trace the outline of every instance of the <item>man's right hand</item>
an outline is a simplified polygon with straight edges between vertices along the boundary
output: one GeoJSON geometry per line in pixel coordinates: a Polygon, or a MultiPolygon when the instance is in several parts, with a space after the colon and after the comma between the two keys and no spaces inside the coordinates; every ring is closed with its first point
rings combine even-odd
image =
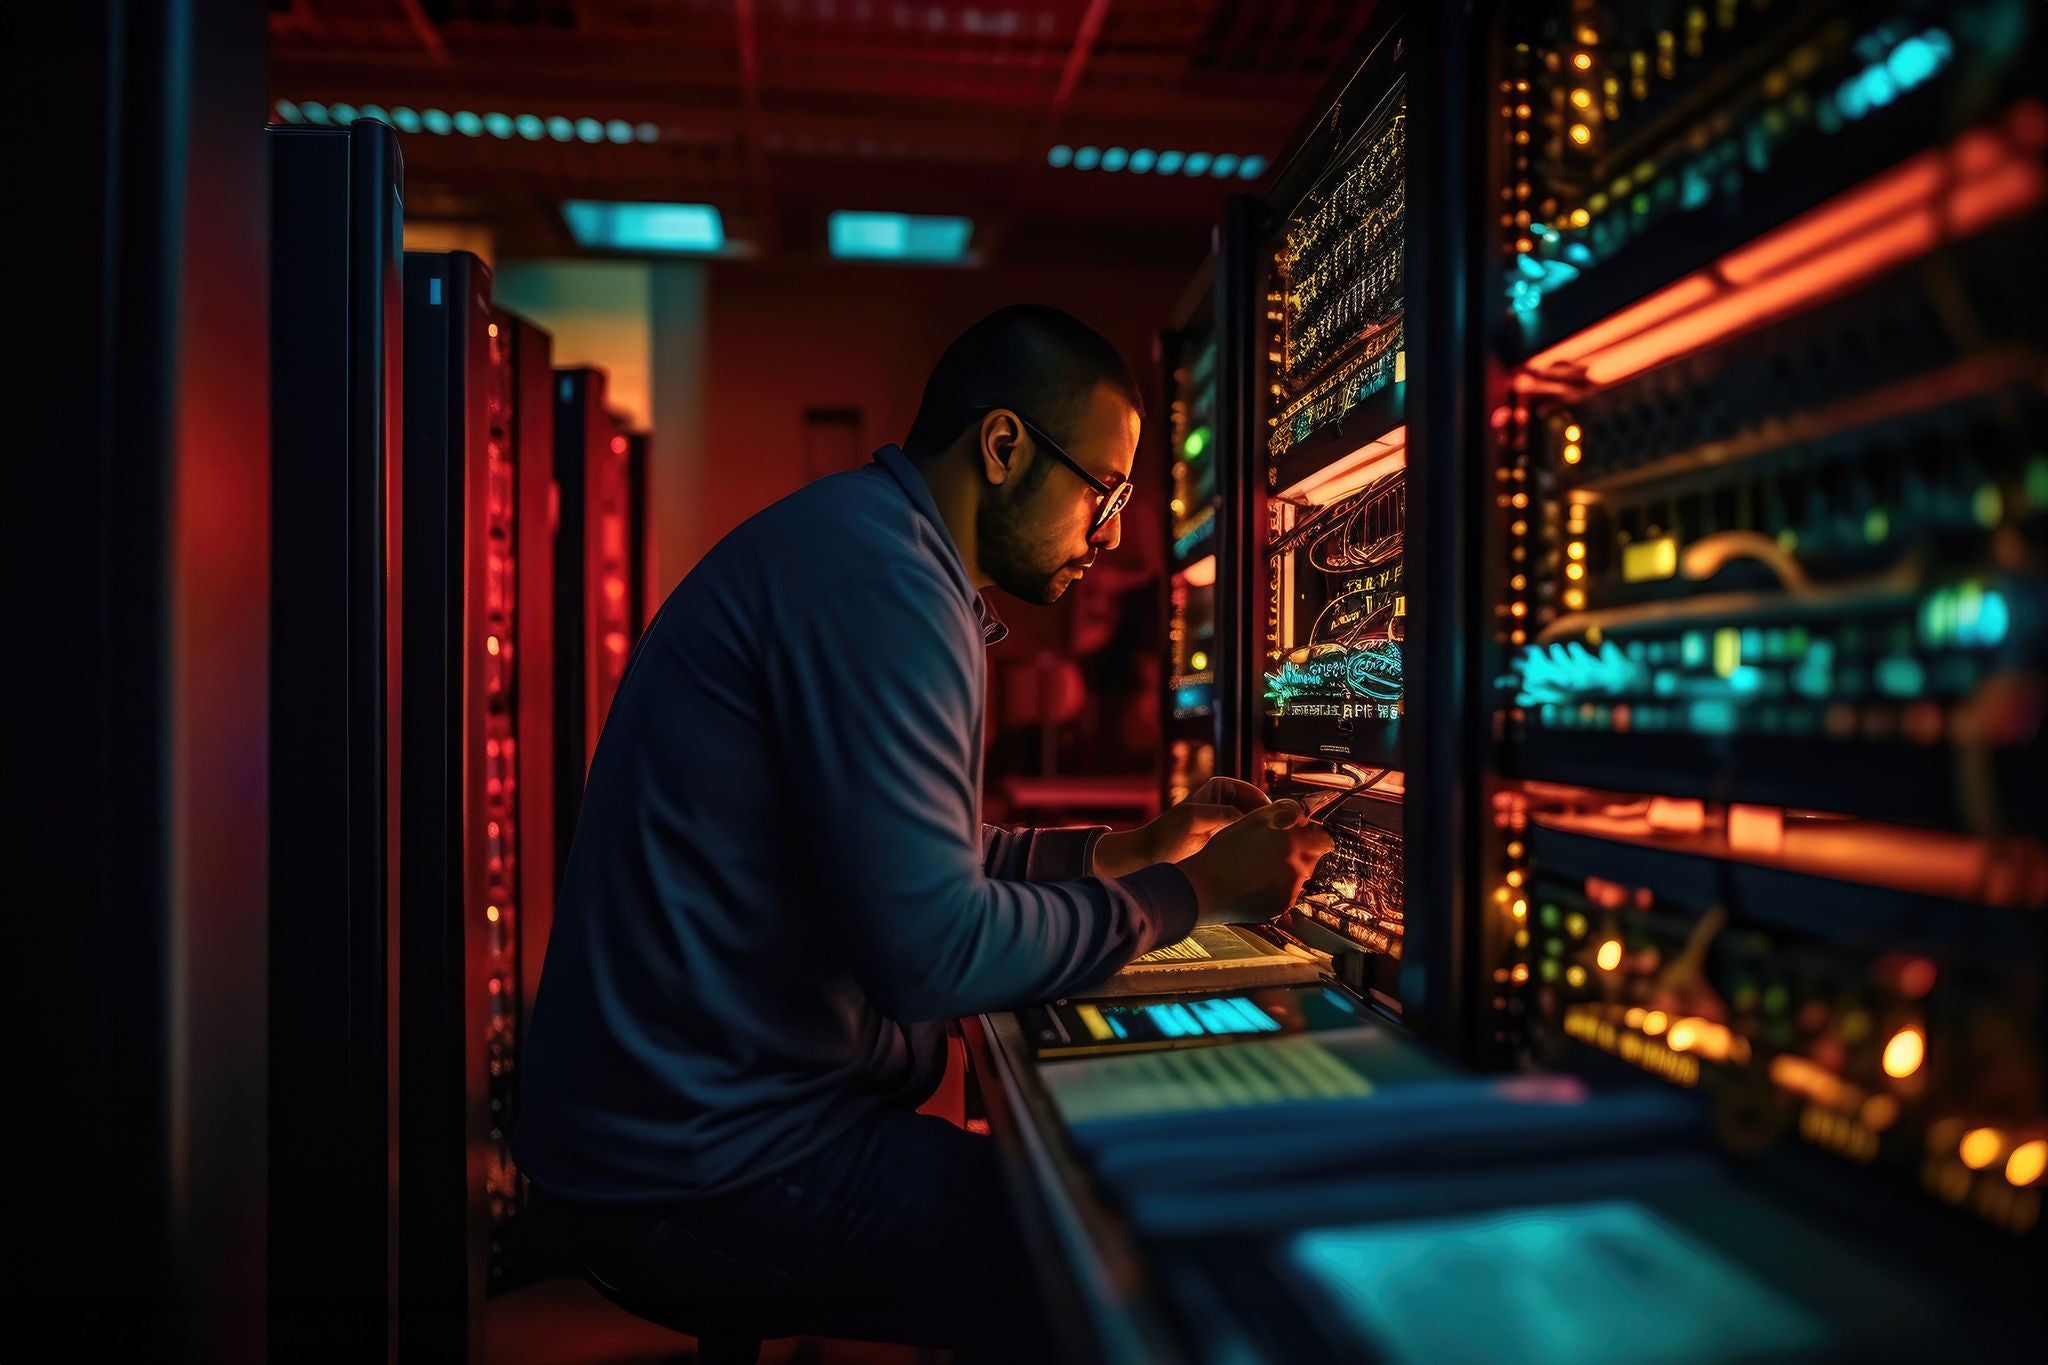
{"type": "Polygon", "coordinates": [[[1335,847],[1332,838],[1318,825],[1311,822],[1300,803],[1285,799],[1266,806],[1217,831],[1200,851],[1177,864],[1195,887],[1202,924],[1249,923],[1269,920],[1290,908],[1318,861],[1335,847]]]}

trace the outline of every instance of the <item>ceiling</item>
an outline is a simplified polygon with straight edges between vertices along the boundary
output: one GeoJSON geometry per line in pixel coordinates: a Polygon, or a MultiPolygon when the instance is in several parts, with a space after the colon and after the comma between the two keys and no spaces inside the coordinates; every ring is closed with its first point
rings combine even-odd
{"type": "Polygon", "coordinates": [[[1226,194],[1259,190],[1265,175],[1243,177],[1244,158],[1275,158],[1373,9],[1370,0],[574,0],[270,0],[272,100],[323,105],[489,118],[480,131],[403,134],[409,217],[482,223],[505,254],[576,254],[558,205],[569,199],[706,202],[720,209],[732,251],[775,260],[825,255],[827,213],[845,208],[972,217],[974,258],[985,262],[1187,268],[1201,257],[1226,194]],[[1113,171],[1048,164],[1054,146],[1230,155],[1206,174],[1113,171]]]}

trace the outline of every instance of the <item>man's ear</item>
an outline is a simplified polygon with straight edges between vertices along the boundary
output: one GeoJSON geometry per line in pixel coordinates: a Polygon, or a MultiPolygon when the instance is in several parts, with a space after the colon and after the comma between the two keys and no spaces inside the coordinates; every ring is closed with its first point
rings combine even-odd
{"type": "Polygon", "coordinates": [[[976,453],[982,465],[984,476],[992,486],[1001,486],[1012,476],[1012,464],[1018,445],[1016,424],[997,413],[988,413],[976,429],[976,453]]]}

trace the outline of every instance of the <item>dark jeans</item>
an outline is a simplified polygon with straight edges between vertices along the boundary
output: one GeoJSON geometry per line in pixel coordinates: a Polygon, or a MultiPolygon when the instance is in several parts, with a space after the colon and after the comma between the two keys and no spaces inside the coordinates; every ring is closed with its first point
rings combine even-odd
{"type": "Polygon", "coordinates": [[[673,1324],[697,1334],[722,1328],[767,1337],[814,1335],[947,1347],[975,1360],[1050,1360],[1034,1279],[989,1141],[934,1117],[892,1109],[878,1112],[820,1152],[742,1190],[669,1207],[621,1210],[552,1202],[554,1218],[585,1265],[631,1306],[663,1309],[673,1324]]]}

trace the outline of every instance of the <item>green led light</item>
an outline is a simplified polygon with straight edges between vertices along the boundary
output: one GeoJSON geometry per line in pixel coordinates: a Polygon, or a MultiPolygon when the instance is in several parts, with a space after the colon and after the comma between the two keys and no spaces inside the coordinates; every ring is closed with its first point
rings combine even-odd
{"type": "Polygon", "coordinates": [[[1778,546],[1788,555],[1796,553],[1798,542],[1797,533],[1789,527],[1780,531],[1776,538],[1778,546]]]}
{"type": "Polygon", "coordinates": [[[2048,455],[2036,455],[2028,463],[2025,473],[2025,487],[2029,504],[2036,509],[2048,505],[2048,455]]]}
{"type": "Polygon", "coordinates": [[[1863,531],[1866,542],[1874,546],[1881,544],[1890,536],[1890,526],[1888,513],[1882,508],[1874,508],[1865,515],[1863,531]]]}
{"type": "Polygon", "coordinates": [[[1198,458],[1207,447],[1209,436],[1209,428],[1201,427],[1190,432],[1183,443],[1183,454],[1186,459],[1192,460],[1198,458]]]}
{"type": "Polygon", "coordinates": [[[1547,928],[1557,928],[1561,921],[1562,913],[1557,905],[1553,903],[1546,903],[1540,907],[1539,914],[1540,923],[1547,928]]]}
{"type": "Polygon", "coordinates": [[[1973,515],[1980,526],[1987,530],[1994,529],[2003,518],[2003,500],[2001,492],[1995,483],[1987,482],[1978,488],[1972,500],[1973,515]]]}

